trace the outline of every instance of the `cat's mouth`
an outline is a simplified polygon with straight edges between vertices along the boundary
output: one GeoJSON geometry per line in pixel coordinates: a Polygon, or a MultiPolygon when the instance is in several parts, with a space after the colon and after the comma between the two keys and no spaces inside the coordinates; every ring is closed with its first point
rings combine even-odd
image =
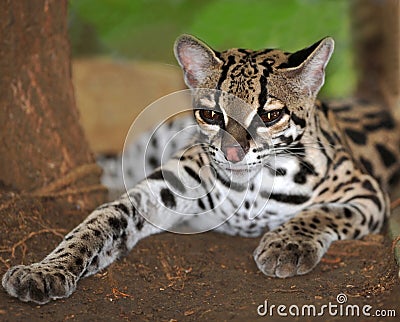
{"type": "Polygon", "coordinates": [[[242,169],[244,170],[238,169],[234,169],[236,170],[230,169],[224,169],[225,175],[232,178],[248,177],[251,172],[247,169],[242,169]]]}
{"type": "Polygon", "coordinates": [[[237,164],[227,163],[223,163],[225,164],[220,164],[220,168],[221,166],[227,174],[232,173],[230,174],[237,175],[243,175],[259,171],[262,167],[261,164],[255,164],[257,165],[247,163],[239,165],[237,164]]]}
{"type": "Polygon", "coordinates": [[[231,162],[221,155],[217,154],[218,155],[211,155],[211,158],[216,166],[225,173],[225,175],[229,177],[232,176],[240,180],[252,177],[263,168],[263,160],[261,156],[256,158],[256,161],[254,158],[250,158],[246,155],[243,159],[237,162],[231,162]]]}
{"type": "Polygon", "coordinates": [[[246,162],[245,159],[240,162],[235,163],[224,160],[224,161],[216,159],[214,156],[212,159],[214,162],[216,164],[225,171],[235,173],[239,173],[250,172],[262,168],[262,161],[256,162],[246,162]]]}

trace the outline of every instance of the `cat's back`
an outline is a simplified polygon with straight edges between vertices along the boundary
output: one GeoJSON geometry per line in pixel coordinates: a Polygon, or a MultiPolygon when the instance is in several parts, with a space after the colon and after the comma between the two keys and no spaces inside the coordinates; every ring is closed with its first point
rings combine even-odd
{"type": "Polygon", "coordinates": [[[323,103],[324,109],[327,109],[333,113],[338,126],[343,134],[354,157],[365,170],[376,178],[385,189],[389,190],[400,181],[400,129],[389,108],[380,103],[371,102],[363,99],[355,98],[347,98],[349,99],[327,101],[323,103]]]}

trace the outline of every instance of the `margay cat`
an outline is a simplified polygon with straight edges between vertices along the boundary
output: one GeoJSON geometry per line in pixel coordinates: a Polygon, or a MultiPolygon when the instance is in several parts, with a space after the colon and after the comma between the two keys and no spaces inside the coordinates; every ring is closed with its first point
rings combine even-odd
{"type": "MultiPolygon", "coordinates": [[[[199,127],[198,133],[192,142],[119,199],[98,207],[76,228],[43,261],[27,266],[22,265],[11,268],[3,277],[2,284],[9,294],[23,301],[33,301],[41,304],[53,299],[68,297],[75,289],[79,279],[96,273],[130,250],[139,240],[163,230],[149,222],[157,221],[167,228],[185,220],[197,229],[208,220],[206,226],[218,225],[216,231],[246,236],[256,236],[265,233],[253,255],[259,269],[267,275],[283,278],[311,272],[334,240],[359,238],[371,232],[378,232],[389,213],[387,192],[398,176],[398,136],[395,132],[395,125],[388,111],[379,105],[356,100],[327,105],[315,99],[324,81],[325,68],[335,45],[331,38],[326,38],[305,49],[292,53],[271,49],[256,51],[238,49],[216,52],[194,37],[185,34],[175,42],[175,55],[184,72],[186,84],[192,89],[194,115],[199,127]]],[[[140,150],[131,150],[131,154],[140,154],[140,150]]],[[[185,127],[184,122],[176,127],[185,127]]]]}

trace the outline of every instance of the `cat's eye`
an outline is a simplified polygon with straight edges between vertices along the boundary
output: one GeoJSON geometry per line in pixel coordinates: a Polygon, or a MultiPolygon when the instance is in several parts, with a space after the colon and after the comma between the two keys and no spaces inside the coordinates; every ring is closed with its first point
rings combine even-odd
{"type": "Polygon", "coordinates": [[[278,120],[282,115],[282,110],[273,110],[271,111],[266,111],[261,114],[260,115],[261,120],[266,124],[269,124],[273,122],[278,120]]]}
{"type": "Polygon", "coordinates": [[[223,117],[222,113],[214,111],[215,110],[200,109],[199,112],[200,117],[206,122],[210,124],[218,124],[222,122],[223,122],[223,117]]]}

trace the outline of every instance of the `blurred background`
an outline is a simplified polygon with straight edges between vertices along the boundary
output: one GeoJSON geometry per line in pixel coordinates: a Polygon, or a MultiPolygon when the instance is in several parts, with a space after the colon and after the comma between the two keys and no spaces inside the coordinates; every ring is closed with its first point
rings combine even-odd
{"type": "Polygon", "coordinates": [[[73,72],[78,107],[81,111],[81,118],[91,145],[96,152],[109,153],[117,152],[122,148],[123,140],[131,123],[140,111],[153,101],[169,93],[185,88],[181,73],[173,56],[172,48],[175,38],[182,33],[190,33],[203,40],[216,50],[222,50],[232,47],[238,47],[254,49],[269,48],[281,48],[287,51],[294,51],[308,46],[328,35],[336,39],[336,49],[327,71],[326,83],[321,93],[323,97],[347,97],[353,92],[356,81],[352,52],[349,0],[155,0],[70,0],[69,17],[69,26],[73,57],[73,72]]]}
{"type": "Polygon", "coordinates": [[[198,37],[218,50],[236,47],[256,49],[267,48],[281,48],[291,52],[307,46],[328,35],[334,37],[336,41],[335,55],[329,65],[329,79],[323,91],[327,96],[347,95],[351,93],[354,82],[350,41],[349,0],[167,0],[70,0],[70,29],[74,56],[105,54],[118,58],[160,62],[166,64],[176,64],[172,49],[175,38],[182,33],[189,33],[198,37]]]}

